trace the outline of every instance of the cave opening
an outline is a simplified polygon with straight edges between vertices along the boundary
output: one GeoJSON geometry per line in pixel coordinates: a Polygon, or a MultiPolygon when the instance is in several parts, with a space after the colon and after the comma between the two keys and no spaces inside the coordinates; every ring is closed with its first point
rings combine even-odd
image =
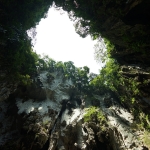
{"type": "Polygon", "coordinates": [[[85,39],[81,37],[76,33],[75,28],[75,20],[74,22],[70,20],[69,15],[69,14],[61,9],[62,10],[57,10],[52,6],[51,8],[50,6],[47,16],[47,18],[43,18],[36,27],[35,29],[30,28],[32,29],[28,30],[29,37],[30,35],[34,46],[33,49],[36,53],[45,56],[43,55],[48,55],[48,56],[56,61],[67,62],[67,61],[71,61],[73,62],[75,66],[80,67],[87,66],[90,68],[90,72],[97,73],[99,73],[99,70],[102,66],[102,64],[99,64],[95,61],[94,56],[94,45],[95,45],[97,41],[92,40],[92,39],[89,34],[85,39]],[[33,32],[35,33],[34,37],[32,36],[33,32]]]}

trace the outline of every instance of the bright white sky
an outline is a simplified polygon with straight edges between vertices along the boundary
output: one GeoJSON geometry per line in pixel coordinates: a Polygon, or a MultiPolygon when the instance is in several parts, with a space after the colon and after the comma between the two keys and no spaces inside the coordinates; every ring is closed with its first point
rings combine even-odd
{"type": "Polygon", "coordinates": [[[36,43],[34,47],[34,50],[39,54],[44,54],[50,55],[48,56],[56,61],[64,61],[62,62],[69,61],[73,61],[75,66],[78,67],[88,66],[90,68],[90,72],[96,73],[100,73],[99,72],[98,70],[102,67],[94,60],[94,43],[97,41],[92,41],[90,35],[86,38],[81,38],[75,31],[75,29],[67,14],[67,13],[62,14],[58,11],[53,8],[50,8],[48,13],[48,17],[46,19],[42,19],[36,29],[37,33],[36,38],[36,43]]]}

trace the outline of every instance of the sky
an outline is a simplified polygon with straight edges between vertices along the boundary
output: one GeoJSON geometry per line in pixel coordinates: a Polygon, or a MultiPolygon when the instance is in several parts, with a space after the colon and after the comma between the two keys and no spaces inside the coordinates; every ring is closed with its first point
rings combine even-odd
{"type": "Polygon", "coordinates": [[[69,61],[73,61],[75,66],[78,67],[88,66],[90,68],[90,72],[97,73],[99,73],[99,69],[101,68],[101,65],[97,63],[94,59],[94,45],[97,41],[92,41],[90,36],[89,36],[85,38],[80,37],[75,31],[75,29],[73,25],[73,22],[71,22],[68,16],[65,12],[62,15],[59,11],[55,10],[53,7],[49,9],[48,16],[47,18],[41,20],[39,24],[36,28],[37,35],[36,36],[36,42],[33,49],[39,54],[45,54],[56,61],[62,61],[64,62],[69,61]]]}

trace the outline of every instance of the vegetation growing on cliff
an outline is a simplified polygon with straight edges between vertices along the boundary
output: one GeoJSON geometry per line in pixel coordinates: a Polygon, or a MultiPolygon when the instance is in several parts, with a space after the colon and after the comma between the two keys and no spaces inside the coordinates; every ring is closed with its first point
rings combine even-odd
{"type": "Polygon", "coordinates": [[[100,122],[98,121],[102,122],[106,122],[106,119],[101,110],[98,110],[100,109],[93,106],[89,107],[91,108],[87,108],[87,110],[84,116],[84,121],[87,122],[93,121],[96,122],[100,122]]]}
{"type": "Polygon", "coordinates": [[[94,122],[99,125],[100,128],[102,132],[106,131],[107,127],[108,127],[107,120],[103,113],[99,108],[92,106],[86,109],[88,110],[85,111],[84,118],[84,122],[94,122]]]}
{"type": "Polygon", "coordinates": [[[9,74],[14,74],[18,73],[22,75],[31,74],[32,74],[36,71],[36,67],[35,64],[37,60],[37,56],[33,51],[31,47],[32,47],[31,40],[27,34],[27,30],[31,28],[32,27],[33,29],[37,23],[42,19],[40,18],[46,17],[46,14],[52,2],[48,1],[44,0],[45,1],[37,0],[25,0],[20,2],[15,0],[9,1],[4,1],[2,0],[0,3],[0,13],[1,11],[0,20],[0,70],[4,72],[8,75],[9,74]]]}

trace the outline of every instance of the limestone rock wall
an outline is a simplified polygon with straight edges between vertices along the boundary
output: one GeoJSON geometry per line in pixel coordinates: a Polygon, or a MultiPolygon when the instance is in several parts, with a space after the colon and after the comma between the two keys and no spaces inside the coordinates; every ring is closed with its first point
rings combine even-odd
{"type": "Polygon", "coordinates": [[[67,79],[64,80],[62,76],[61,76],[56,73],[50,74],[47,72],[41,72],[38,77],[35,78],[32,85],[23,90],[18,89],[15,93],[15,96],[12,96],[4,101],[0,101],[0,149],[11,150],[9,149],[22,150],[100,150],[127,150],[145,150],[146,146],[143,145],[142,140],[138,140],[143,135],[143,131],[134,131],[131,127],[133,123],[133,116],[125,109],[114,99],[109,94],[101,95],[94,95],[95,99],[94,105],[100,108],[107,119],[107,124],[103,125],[105,129],[104,131],[99,122],[95,118],[95,116],[91,116],[91,121],[85,122],[84,120],[84,116],[87,112],[87,108],[92,105],[92,101],[88,97],[84,99],[83,95],[74,89],[72,81],[67,79]],[[73,90],[74,92],[74,97],[71,96],[73,90]]]}

